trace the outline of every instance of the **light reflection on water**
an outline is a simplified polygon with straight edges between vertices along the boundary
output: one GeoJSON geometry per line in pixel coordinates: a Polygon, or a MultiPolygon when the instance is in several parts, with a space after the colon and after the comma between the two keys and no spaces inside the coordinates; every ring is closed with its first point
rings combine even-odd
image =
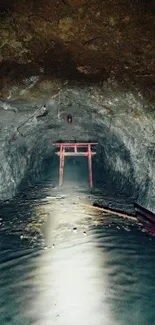
{"type": "Polygon", "coordinates": [[[64,199],[51,204],[43,205],[35,205],[36,221],[34,215],[30,223],[38,223],[37,216],[46,215],[43,231],[45,238],[45,244],[39,233],[31,235],[39,243],[38,247],[28,238],[20,239],[21,233],[24,234],[23,229],[31,229],[25,214],[22,224],[13,216],[14,224],[9,225],[9,217],[3,226],[4,230],[0,232],[0,245],[1,249],[0,256],[0,325],[49,325],[53,324],[64,325],[102,325],[109,325],[113,324],[120,325],[134,324],[139,325],[154,325],[155,311],[154,307],[155,295],[154,285],[155,277],[154,269],[155,265],[155,240],[142,232],[137,225],[114,217],[107,217],[101,223],[101,216],[85,209],[80,204],[84,198],[77,199],[72,195],[72,200],[64,199]],[[77,227],[77,231],[73,231],[73,227],[77,227]]]}
{"type": "Polygon", "coordinates": [[[103,266],[102,259],[97,249],[93,244],[86,241],[79,245],[74,239],[72,245],[69,247],[57,249],[53,252],[47,252],[40,257],[37,267],[38,273],[38,284],[41,289],[40,294],[36,297],[36,301],[29,308],[33,315],[37,315],[38,324],[49,324],[54,323],[67,325],[70,324],[105,324],[113,324],[108,305],[105,302],[106,293],[108,289],[107,286],[106,274],[103,273],[103,266]]]}

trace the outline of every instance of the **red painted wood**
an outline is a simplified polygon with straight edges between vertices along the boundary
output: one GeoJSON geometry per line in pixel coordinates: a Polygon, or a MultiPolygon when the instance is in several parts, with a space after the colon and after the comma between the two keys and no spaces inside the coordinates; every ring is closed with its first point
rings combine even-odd
{"type": "Polygon", "coordinates": [[[63,178],[64,164],[64,153],[63,155],[64,151],[63,146],[60,146],[60,156],[59,171],[59,186],[62,186],[63,182],[63,178]]]}
{"type": "Polygon", "coordinates": [[[77,147],[88,147],[88,144],[91,144],[89,145],[94,146],[98,144],[99,143],[94,143],[96,142],[93,143],[53,143],[53,146],[57,147],[61,147],[59,146],[63,145],[63,147],[71,147],[71,148],[76,146],[77,147]]]}
{"type": "Polygon", "coordinates": [[[92,189],[93,185],[92,168],[92,156],[96,154],[96,152],[91,150],[91,146],[95,146],[98,144],[93,142],[94,143],[53,143],[53,146],[60,148],[60,151],[56,152],[56,154],[60,157],[59,168],[59,185],[61,186],[63,183],[64,164],[64,162],[65,156],[86,156],[88,159],[88,166],[89,180],[89,184],[92,189]],[[86,152],[78,151],[78,148],[87,148],[87,150],[86,152]],[[65,152],[65,148],[69,149],[72,148],[75,150],[71,152],[65,152]]]}
{"type": "MultiPolygon", "coordinates": [[[[84,156],[88,157],[88,152],[64,152],[63,155],[66,156],[84,156]]],[[[63,154],[59,151],[55,153],[59,156],[60,156],[63,154]]],[[[91,156],[96,155],[96,152],[91,152],[91,156]]]]}
{"type": "Polygon", "coordinates": [[[92,172],[92,157],[91,146],[92,145],[88,144],[88,165],[89,179],[89,184],[91,188],[93,187],[92,172]]]}

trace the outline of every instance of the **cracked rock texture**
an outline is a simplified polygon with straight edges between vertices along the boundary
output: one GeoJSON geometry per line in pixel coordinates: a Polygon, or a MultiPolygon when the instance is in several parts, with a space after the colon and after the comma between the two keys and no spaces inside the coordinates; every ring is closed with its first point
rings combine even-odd
{"type": "Polygon", "coordinates": [[[155,98],[154,63],[155,45],[154,41],[155,9],[153,1],[134,1],[116,0],[110,1],[90,0],[38,1],[37,7],[33,1],[6,1],[0,8],[1,17],[0,34],[0,128],[0,199],[10,199],[18,190],[23,182],[31,183],[44,173],[45,160],[53,155],[51,142],[63,140],[86,141],[99,141],[98,153],[94,160],[94,177],[96,181],[96,186],[105,186],[109,189],[132,196],[141,204],[155,212],[155,204],[154,191],[155,186],[154,145],[155,121],[155,98]],[[66,121],[67,114],[72,114],[73,122],[70,126],[66,121]],[[48,114],[44,114],[44,105],[48,114]]]}

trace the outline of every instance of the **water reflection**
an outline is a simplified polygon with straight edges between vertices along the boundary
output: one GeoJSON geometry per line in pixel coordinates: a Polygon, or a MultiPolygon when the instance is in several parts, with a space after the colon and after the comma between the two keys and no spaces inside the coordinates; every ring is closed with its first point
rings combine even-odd
{"type": "Polygon", "coordinates": [[[54,207],[51,204],[42,206],[42,210],[47,216],[45,234],[48,251],[43,251],[36,264],[37,276],[38,280],[36,285],[40,292],[35,301],[28,309],[32,311],[33,319],[37,314],[37,324],[51,324],[51,321],[61,324],[89,324],[100,324],[106,322],[107,325],[113,323],[108,309],[108,305],[104,304],[107,280],[102,271],[103,263],[102,259],[97,248],[93,231],[87,235],[85,230],[89,228],[90,224],[85,222],[86,214],[85,210],[80,203],[85,202],[86,198],[79,197],[71,194],[67,196],[60,202],[55,202],[54,207]],[[99,311],[102,307],[102,313],[99,311]]]}
{"type": "Polygon", "coordinates": [[[40,291],[36,297],[36,301],[27,308],[32,311],[33,318],[36,314],[37,324],[41,325],[45,324],[62,324],[66,325],[71,324],[113,324],[112,317],[108,305],[105,301],[107,290],[108,292],[107,281],[107,277],[103,270],[103,263],[102,258],[97,248],[91,241],[93,241],[93,233],[91,239],[72,239],[69,245],[61,246],[56,248],[55,246],[54,251],[45,252],[39,259],[37,266],[37,276],[38,280],[36,286],[37,292],[40,291]]]}
{"type": "Polygon", "coordinates": [[[153,325],[155,317],[154,303],[155,299],[155,292],[153,284],[155,280],[154,270],[155,266],[155,239],[142,232],[140,227],[132,222],[120,219],[113,216],[105,217],[98,213],[86,209],[81,203],[87,203],[88,196],[77,193],[71,193],[68,197],[65,193],[64,198],[53,201],[52,197],[48,203],[46,198],[52,194],[48,193],[40,198],[29,200],[30,208],[22,201],[18,201],[19,211],[18,207],[18,219],[12,208],[12,219],[7,215],[11,210],[8,205],[6,216],[2,221],[3,230],[0,230],[0,325],[49,325],[53,324],[64,325],[88,325],[112,324],[121,325],[135,324],[140,325],[153,325]],[[40,233],[34,231],[36,224],[40,228],[40,233]],[[38,223],[41,217],[42,223],[38,223]],[[35,245],[32,238],[36,241],[35,245]],[[30,224],[34,226],[31,229],[30,224]]]}

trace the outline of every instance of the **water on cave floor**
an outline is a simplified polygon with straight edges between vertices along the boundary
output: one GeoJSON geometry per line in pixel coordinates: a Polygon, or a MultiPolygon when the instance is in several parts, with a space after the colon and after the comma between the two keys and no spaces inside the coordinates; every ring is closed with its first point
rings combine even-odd
{"type": "Polygon", "coordinates": [[[113,215],[106,215],[89,207],[94,201],[107,203],[132,213],[132,202],[123,196],[110,197],[105,193],[98,191],[89,192],[86,188],[70,187],[65,187],[60,190],[51,187],[51,182],[44,182],[22,193],[13,201],[1,206],[0,245],[0,325],[49,325],[53,324],[68,325],[108,325],[112,324],[125,325],[131,324],[142,325],[153,325],[155,317],[154,303],[155,299],[154,281],[155,255],[155,239],[142,230],[141,226],[134,221],[119,218],[113,215]]]}

